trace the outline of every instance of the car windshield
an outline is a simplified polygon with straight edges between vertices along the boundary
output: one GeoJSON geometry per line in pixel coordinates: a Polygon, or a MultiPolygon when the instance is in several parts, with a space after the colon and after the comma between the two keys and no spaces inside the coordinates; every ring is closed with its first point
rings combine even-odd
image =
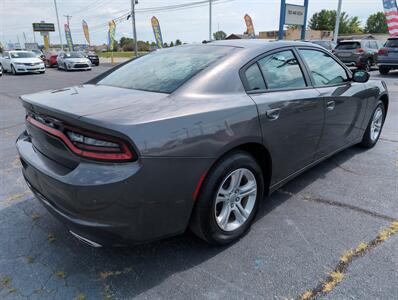
{"type": "Polygon", "coordinates": [[[32,52],[10,52],[11,59],[12,58],[30,58],[35,57],[35,54],[32,52]]]}
{"type": "Polygon", "coordinates": [[[233,51],[235,48],[231,47],[217,46],[208,46],[181,46],[157,51],[144,56],[130,62],[116,70],[98,82],[98,84],[133,89],[164,93],[171,93],[178,88],[188,80],[211,64],[233,51]]]}
{"type": "Polygon", "coordinates": [[[385,47],[392,48],[398,48],[398,39],[391,39],[387,40],[387,41],[385,45],[385,47]]]}
{"type": "Polygon", "coordinates": [[[82,58],[84,57],[81,53],[77,52],[67,52],[66,54],[65,52],[65,57],[68,58],[82,58]]]}
{"type": "Polygon", "coordinates": [[[344,42],[337,45],[336,49],[341,50],[354,50],[361,47],[360,43],[358,42],[344,42]]]}

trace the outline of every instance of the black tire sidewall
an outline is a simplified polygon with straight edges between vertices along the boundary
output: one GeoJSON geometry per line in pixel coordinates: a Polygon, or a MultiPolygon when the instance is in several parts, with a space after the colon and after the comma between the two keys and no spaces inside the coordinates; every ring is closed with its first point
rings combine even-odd
{"type": "Polygon", "coordinates": [[[386,116],[386,111],[383,102],[379,100],[372,113],[362,141],[361,145],[365,147],[370,148],[374,147],[377,143],[381,135],[385,120],[386,116]],[[371,137],[371,126],[374,115],[379,106],[380,108],[381,106],[383,113],[383,118],[381,130],[376,140],[372,140],[371,137]]]}
{"type": "Polygon", "coordinates": [[[264,192],[264,177],[260,167],[254,158],[245,152],[235,152],[222,159],[211,171],[208,175],[202,187],[201,192],[197,201],[196,212],[198,215],[195,221],[199,222],[198,226],[200,226],[201,236],[209,242],[215,244],[226,244],[234,241],[245,234],[248,231],[262,201],[264,192]],[[257,196],[255,205],[249,217],[241,227],[233,231],[229,232],[223,231],[217,224],[214,214],[216,196],[219,188],[225,178],[235,170],[241,168],[248,168],[254,175],[257,182],[257,196]]]}

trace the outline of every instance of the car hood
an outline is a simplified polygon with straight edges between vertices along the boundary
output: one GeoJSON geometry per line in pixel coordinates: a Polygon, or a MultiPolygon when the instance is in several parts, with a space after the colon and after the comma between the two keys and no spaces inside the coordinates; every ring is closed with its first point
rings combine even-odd
{"type": "Polygon", "coordinates": [[[12,58],[12,61],[18,63],[39,63],[44,62],[41,59],[36,57],[31,57],[33,58],[12,58]]]}

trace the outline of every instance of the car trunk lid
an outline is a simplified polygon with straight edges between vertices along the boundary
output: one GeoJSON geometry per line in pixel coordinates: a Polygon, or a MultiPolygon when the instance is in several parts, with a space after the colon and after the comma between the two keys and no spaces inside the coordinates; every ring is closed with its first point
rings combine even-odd
{"type": "MultiPolygon", "coordinates": [[[[110,122],[95,122],[95,118],[91,121],[83,116],[100,114],[104,112],[116,111],[123,112],[124,109],[138,102],[147,103],[146,107],[150,107],[169,95],[163,94],[117,88],[107,86],[89,85],[84,85],[68,88],[21,96],[23,104],[27,111],[27,131],[35,148],[48,158],[70,169],[75,168],[82,158],[74,154],[61,138],[55,134],[51,132],[53,128],[65,134],[65,124],[69,126],[120,138],[126,140],[125,135],[118,124],[118,120],[117,116],[110,122]],[[44,124],[45,128],[40,124],[44,124]]],[[[137,110],[142,114],[144,111],[137,110]]]]}

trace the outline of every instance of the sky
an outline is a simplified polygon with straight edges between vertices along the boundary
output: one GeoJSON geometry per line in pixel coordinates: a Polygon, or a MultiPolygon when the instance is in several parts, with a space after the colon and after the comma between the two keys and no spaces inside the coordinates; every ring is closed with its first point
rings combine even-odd
{"type": "MultiPolygon", "coordinates": [[[[186,43],[197,42],[208,39],[209,25],[209,10],[208,5],[183,10],[148,12],[139,12],[140,9],[195,2],[199,0],[139,0],[137,7],[137,35],[139,40],[153,41],[154,38],[150,20],[153,15],[159,19],[164,43],[179,39],[186,43]]],[[[63,26],[66,21],[65,15],[71,15],[70,25],[74,44],[85,43],[82,25],[83,18],[88,24],[92,43],[96,45],[106,43],[107,39],[107,22],[122,15],[130,9],[131,0],[57,0],[63,41],[65,41],[63,26]]],[[[224,31],[228,34],[233,33],[241,34],[247,29],[243,18],[246,13],[252,17],[255,31],[278,30],[279,18],[280,0],[221,0],[213,5],[213,32],[219,29],[224,31]]],[[[10,41],[16,43],[19,39],[23,44],[25,34],[27,42],[33,42],[32,22],[44,21],[55,24],[57,28],[54,0],[0,0],[0,42],[4,45],[10,41]]],[[[369,15],[383,10],[382,0],[343,0],[342,10],[347,12],[351,16],[358,16],[364,25],[369,15]]],[[[309,17],[314,13],[323,9],[337,9],[338,0],[309,0],[309,17]]],[[[125,20],[117,24],[116,31],[116,39],[133,36],[131,20],[125,20]]],[[[50,42],[59,44],[59,36],[57,31],[50,34],[50,42]]],[[[298,4],[303,4],[303,0],[288,0],[287,3],[298,4]]],[[[36,32],[36,40],[42,44],[42,37],[36,32]]]]}

